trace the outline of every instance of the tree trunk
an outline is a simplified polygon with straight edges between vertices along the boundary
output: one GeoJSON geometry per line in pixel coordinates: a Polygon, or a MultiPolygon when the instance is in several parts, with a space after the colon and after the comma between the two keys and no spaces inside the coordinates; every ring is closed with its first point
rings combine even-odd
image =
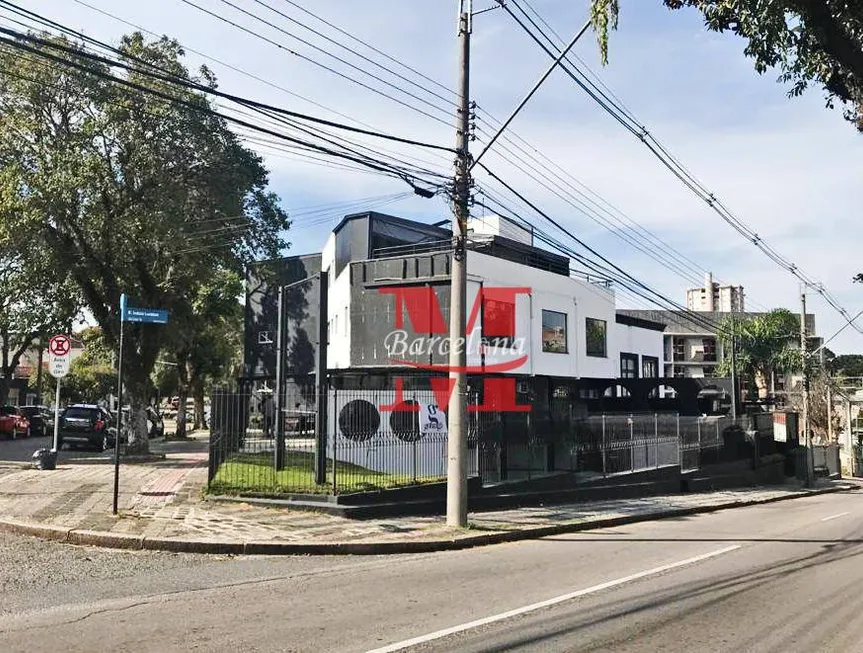
{"type": "Polygon", "coordinates": [[[187,431],[186,408],[186,404],[188,395],[188,391],[187,387],[184,383],[180,383],[178,390],[178,401],[176,421],[176,437],[186,437],[187,431]]]}
{"type": "MultiPolygon", "coordinates": [[[[147,427],[146,410],[148,403],[148,389],[147,384],[133,374],[126,375],[126,381],[124,385],[123,404],[128,405],[130,409],[128,416],[123,414],[123,434],[127,435],[126,452],[133,455],[144,455],[149,454],[149,435],[147,427]]],[[[117,408],[122,411],[123,406],[117,408]]]]}
{"type": "Polygon", "coordinates": [[[195,408],[194,413],[194,429],[207,429],[208,425],[206,421],[205,408],[205,395],[203,385],[202,383],[196,383],[194,387],[194,404],[195,408]]]}
{"type": "Polygon", "coordinates": [[[178,401],[176,421],[176,437],[186,437],[187,432],[186,411],[186,405],[189,389],[189,371],[188,367],[187,356],[181,354],[177,354],[178,368],[177,366],[179,380],[178,389],[178,401]]]}
{"type": "Polygon", "coordinates": [[[758,370],[755,373],[755,382],[757,389],[757,394],[759,399],[765,399],[768,395],[768,384],[766,371],[758,370]]]}

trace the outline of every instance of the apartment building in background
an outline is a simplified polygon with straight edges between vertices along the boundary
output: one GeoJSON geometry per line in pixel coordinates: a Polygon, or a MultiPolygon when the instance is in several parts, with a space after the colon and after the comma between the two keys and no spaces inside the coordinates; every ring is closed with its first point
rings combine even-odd
{"type": "Polygon", "coordinates": [[[744,290],[742,286],[714,283],[712,273],[706,273],[704,286],[699,288],[691,288],[686,291],[686,305],[688,310],[698,312],[741,313],[745,311],[744,290]]]}

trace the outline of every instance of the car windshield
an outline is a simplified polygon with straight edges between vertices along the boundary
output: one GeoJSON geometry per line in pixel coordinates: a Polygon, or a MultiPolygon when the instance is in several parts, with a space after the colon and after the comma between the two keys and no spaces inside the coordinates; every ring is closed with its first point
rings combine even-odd
{"type": "Polygon", "coordinates": [[[36,415],[41,413],[41,409],[38,407],[29,406],[31,407],[21,407],[20,409],[23,414],[29,416],[36,415]]]}
{"type": "Polygon", "coordinates": [[[70,407],[72,408],[67,409],[64,415],[65,418],[78,419],[93,419],[97,417],[99,412],[94,409],[70,407]]]}
{"type": "Polygon", "coordinates": [[[16,414],[17,410],[15,406],[0,406],[0,415],[11,415],[16,414]]]}

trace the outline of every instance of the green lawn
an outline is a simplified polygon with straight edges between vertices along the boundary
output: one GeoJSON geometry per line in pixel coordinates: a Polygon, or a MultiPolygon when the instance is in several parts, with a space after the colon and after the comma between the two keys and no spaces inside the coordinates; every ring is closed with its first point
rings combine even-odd
{"type": "MultiPolygon", "coordinates": [[[[333,460],[327,460],[327,483],[318,485],[314,481],[314,457],[312,453],[287,451],[284,469],[276,472],[273,466],[273,454],[251,454],[235,453],[220,465],[209,487],[210,493],[233,494],[256,493],[269,494],[288,494],[292,493],[321,494],[333,493],[333,460]]],[[[354,464],[338,461],[336,465],[335,474],[336,493],[343,494],[356,492],[371,491],[444,481],[445,477],[424,477],[400,474],[388,474],[371,470],[354,464]]]]}

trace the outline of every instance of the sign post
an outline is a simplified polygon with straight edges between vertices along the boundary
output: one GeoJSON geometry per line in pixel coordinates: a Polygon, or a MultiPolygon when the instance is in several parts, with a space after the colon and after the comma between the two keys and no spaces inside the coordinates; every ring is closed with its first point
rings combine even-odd
{"type": "Polygon", "coordinates": [[[123,428],[122,375],[124,322],[158,323],[163,324],[168,323],[168,311],[163,309],[143,308],[135,308],[127,306],[127,298],[124,292],[120,297],[120,322],[119,349],[117,371],[118,380],[117,399],[117,433],[115,438],[114,461],[113,506],[113,515],[118,513],[119,476],[120,458],[120,447],[122,439],[123,428]]]}
{"type": "Polygon", "coordinates": [[[59,431],[59,409],[60,399],[61,379],[68,374],[70,368],[71,346],[71,341],[70,336],[59,334],[51,337],[49,341],[49,372],[56,380],[55,409],[54,432],[52,452],[56,453],[58,449],[59,431]]]}

